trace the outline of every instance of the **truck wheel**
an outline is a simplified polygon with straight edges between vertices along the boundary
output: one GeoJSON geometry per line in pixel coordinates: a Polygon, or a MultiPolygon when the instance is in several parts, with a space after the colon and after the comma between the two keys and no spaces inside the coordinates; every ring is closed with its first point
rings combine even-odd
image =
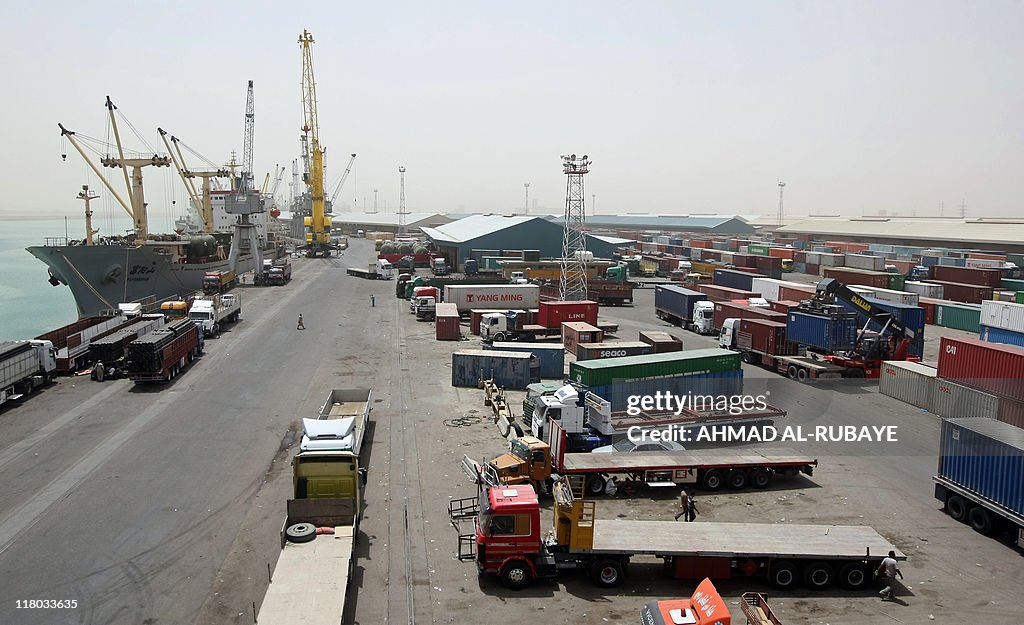
{"type": "Polygon", "coordinates": [[[522,562],[511,562],[505,566],[501,573],[501,581],[508,589],[518,590],[528,586],[532,580],[532,574],[528,566],[522,562]]]}
{"type": "Polygon", "coordinates": [[[839,581],[840,585],[848,589],[855,590],[864,586],[867,582],[869,578],[865,567],[862,563],[856,562],[851,562],[843,565],[839,574],[839,581]]]}
{"type": "Polygon", "coordinates": [[[303,543],[311,541],[316,537],[316,528],[313,524],[307,523],[296,523],[286,528],[286,537],[288,541],[296,543],[303,543]]]}
{"type": "Polygon", "coordinates": [[[796,378],[800,382],[805,382],[808,375],[807,370],[802,368],[798,368],[796,378]]]}
{"type": "Polygon", "coordinates": [[[710,469],[705,471],[701,480],[701,485],[703,489],[710,491],[717,491],[724,485],[724,476],[721,470],[717,469],[710,469]]]}
{"type": "Polygon", "coordinates": [[[605,478],[599,474],[595,474],[587,478],[586,485],[587,493],[592,496],[599,496],[604,493],[606,482],[605,478]]]}
{"type": "Polygon", "coordinates": [[[728,474],[726,480],[729,488],[735,490],[742,490],[747,486],[748,478],[746,471],[739,469],[733,469],[728,474]]]}
{"type": "Polygon", "coordinates": [[[753,470],[750,482],[754,488],[763,489],[768,487],[772,480],[772,472],[768,469],[763,467],[759,467],[753,470]]]}
{"type": "Polygon", "coordinates": [[[773,563],[769,576],[770,582],[777,588],[781,590],[786,590],[793,587],[797,581],[797,568],[794,563],[785,560],[781,560],[773,563]]]}
{"type": "Polygon", "coordinates": [[[986,536],[993,534],[996,529],[996,523],[991,514],[986,508],[980,506],[976,506],[969,511],[968,515],[969,521],[974,530],[986,536]]]}
{"type": "Polygon", "coordinates": [[[856,368],[851,367],[846,369],[844,377],[850,379],[861,379],[865,378],[865,374],[862,369],[856,368]]]}
{"type": "Polygon", "coordinates": [[[494,340],[497,342],[505,342],[506,338],[505,333],[503,332],[499,332],[495,335],[494,340]]]}
{"type": "Polygon", "coordinates": [[[957,495],[953,495],[947,500],[946,507],[948,514],[954,519],[961,522],[967,522],[969,509],[965,500],[961,497],[957,495]]]}
{"type": "Polygon", "coordinates": [[[797,380],[797,374],[799,370],[797,366],[793,365],[790,365],[787,370],[787,377],[793,380],[797,380]]]}
{"type": "Polygon", "coordinates": [[[834,569],[829,563],[822,561],[817,561],[811,563],[805,567],[803,574],[804,585],[808,588],[814,590],[821,590],[826,588],[832,584],[834,577],[834,569]]]}
{"type": "Polygon", "coordinates": [[[618,586],[622,583],[624,575],[624,568],[621,562],[611,559],[599,561],[592,566],[591,571],[591,578],[594,584],[603,588],[610,588],[618,586]]]}

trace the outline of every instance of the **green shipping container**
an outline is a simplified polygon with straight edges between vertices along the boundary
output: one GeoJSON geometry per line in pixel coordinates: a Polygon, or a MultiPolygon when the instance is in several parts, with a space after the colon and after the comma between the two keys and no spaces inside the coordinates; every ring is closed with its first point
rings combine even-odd
{"type": "Polygon", "coordinates": [[[747,249],[747,253],[751,255],[765,256],[769,256],[769,246],[763,245],[748,245],[747,249]]]}
{"type": "Polygon", "coordinates": [[[894,273],[890,273],[888,280],[888,289],[892,290],[903,291],[905,290],[905,283],[906,279],[904,275],[894,273]]]}
{"type": "Polygon", "coordinates": [[[1001,288],[1005,290],[1020,291],[1024,291],[1024,280],[1018,279],[1012,279],[1002,278],[1001,288]]]}
{"type": "Polygon", "coordinates": [[[1007,254],[1007,262],[1013,263],[1019,267],[1024,267],[1024,254],[1007,254]]]}
{"type": "Polygon", "coordinates": [[[616,380],[626,380],[668,377],[684,374],[709,373],[740,370],[740,353],[718,348],[709,348],[666,353],[591,360],[570,363],[569,379],[574,383],[587,387],[596,387],[610,385],[616,380]]]}
{"type": "Polygon", "coordinates": [[[981,306],[968,304],[935,304],[935,325],[976,333],[980,333],[980,326],[981,306]]]}
{"type": "Polygon", "coordinates": [[[1016,293],[1016,303],[1024,303],[1024,291],[1019,291],[1017,292],[1016,293]]]}

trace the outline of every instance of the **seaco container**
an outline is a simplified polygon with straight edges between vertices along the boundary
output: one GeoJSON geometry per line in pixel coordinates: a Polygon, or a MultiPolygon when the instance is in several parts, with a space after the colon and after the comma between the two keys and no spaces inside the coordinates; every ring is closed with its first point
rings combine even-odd
{"type": "Polygon", "coordinates": [[[493,380],[495,384],[507,389],[524,390],[531,383],[540,381],[539,360],[528,353],[487,350],[463,350],[452,353],[452,386],[461,387],[479,387],[483,380],[493,380]]]}
{"type": "MultiPolygon", "coordinates": [[[[502,342],[493,342],[489,348],[496,351],[528,353],[537,358],[539,367],[539,374],[541,378],[551,378],[564,379],[565,373],[565,351],[562,345],[555,343],[502,342]]],[[[487,349],[486,343],[483,348],[487,349]]]]}
{"type": "Polygon", "coordinates": [[[850,350],[855,346],[858,329],[857,316],[853,313],[828,316],[809,314],[805,312],[791,310],[787,316],[787,336],[789,340],[799,344],[817,348],[828,352],[850,350]]]}
{"type": "Polygon", "coordinates": [[[547,328],[559,328],[563,322],[576,321],[596,325],[598,316],[598,302],[582,300],[580,301],[542,301],[539,305],[538,324],[547,328]]]}
{"type": "Polygon", "coordinates": [[[984,286],[992,288],[1000,288],[1002,280],[1002,271],[998,269],[991,269],[951,266],[940,264],[933,266],[930,270],[930,278],[936,281],[940,281],[965,284],[965,285],[984,286]]]}
{"type": "Polygon", "coordinates": [[[598,343],[603,341],[603,331],[596,327],[583,322],[564,322],[562,325],[562,343],[564,349],[575,356],[578,343],[598,343]]]}
{"type": "Polygon", "coordinates": [[[786,328],[786,323],[761,319],[742,319],[736,337],[737,347],[741,350],[750,350],[770,355],[785,356],[797,355],[800,347],[787,339],[786,328]]]}
{"type": "Polygon", "coordinates": [[[738,353],[718,348],[709,348],[648,355],[583,361],[570,363],[569,378],[571,382],[587,388],[607,386],[617,382],[641,379],[658,379],[682,376],[733,371],[740,371],[740,357],[738,353]]]}
{"type": "Polygon", "coordinates": [[[666,332],[660,331],[639,331],[639,340],[644,343],[651,345],[653,349],[652,353],[658,353],[677,352],[682,351],[683,347],[682,340],[666,332]]]}
{"type": "Polygon", "coordinates": [[[1024,332],[1017,332],[1001,328],[985,326],[983,324],[980,329],[980,339],[987,342],[994,343],[999,343],[1024,348],[1024,332]]]}
{"type": "Polygon", "coordinates": [[[904,402],[929,411],[933,411],[936,378],[937,372],[935,368],[913,362],[893,361],[887,361],[882,364],[879,377],[879,392],[884,395],[889,396],[904,402]]]}
{"type": "Polygon", "coordinates": [[[697,291],[673,285],[655,285],[655,310],[658,318],[669,320],[675,323],[692,320],[693,316],[693,309],[696,302],[708,300],[707,295],[697,291]]]}
{"type": "Polygon", "coordinates": [[[982,301],[980,321],[981,325],[991,328],[997,328],[1018,333],[1024,333],[1024,305],[1010,302],[988,301],[982,301]]]}
{"type": "Polygon", "coordinates": [[[938,366],[939,377],[986,392],[1024,402],[1024,348],[983,341],[979,339],[960,339],[949,337],[942,337],[940,345],[938,366]]]}
{"type": "Polygon", "coordinates": [[[998,506],[1018,515],[1024,514],[1024,430],[992,419],[944,419],[941,426],[938,475],[998,506]]]}
{"type": "Polygon", "coordinates": [[[631,342],[623,341],[614,341],[616,342],[584,343],[577,344],[576,357],[577,361],[647,355],[654,353],[654,346],[642,341],[631,342]]]}
{"type": "Polygon", "coordinates": [[[435,336],[436,340],[453,340],[457,341],[461,339],[460,320],[459,312],[455,304],[447,303],[436,304],[435,315],[435,336]]]}

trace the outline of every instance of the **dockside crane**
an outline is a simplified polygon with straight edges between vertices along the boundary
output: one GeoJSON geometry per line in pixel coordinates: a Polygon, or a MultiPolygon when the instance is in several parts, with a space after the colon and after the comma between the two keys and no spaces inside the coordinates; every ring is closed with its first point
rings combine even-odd
{"type": "Polygon", "coordinates": [[[307,168],[304,179],[309,190],[311,202],[311,215],[304,218],[304,224],[307,229],[306,236],[307,257],[330,256],[333,247],[331,241],[331,218],[326,215],[323,167],[323,157],[324,151],[319,141],[318,119],[316,93],[312,56],[313,36],[308,30],[304,30],[298,41],[302,48],[303,57],[302,72],[302,96],[304,115],[303,134],[304,158],[307,168]]]}
{"type": "Polygon", "coordinates": [[[356,157],[356,153],[352,153],[349,161],[344,172],[343,173],[332,194],[330,200],[331,205],[333,206],[349,175],[353,166],[356,157]]]}
{"type": "Polygon", "coordinates": [[[260,192],[255,187],[253,180],[254,107],[254,97],[253,80],[248,80],[242,167],[241,177],[236,192],[226,197],[225,210],[228,214],[239,216],[235,224],[231,249],[229,253],[229,263],[232,270],[237,272],[238,260],[240,253],[240,241],[245,238],[249,243],[249,250],[253,257],[257,271],[262,268],[262,253],[256,230],[256,224],[250,221],[250,215],[264,212],[265,210],[260,192]]]}

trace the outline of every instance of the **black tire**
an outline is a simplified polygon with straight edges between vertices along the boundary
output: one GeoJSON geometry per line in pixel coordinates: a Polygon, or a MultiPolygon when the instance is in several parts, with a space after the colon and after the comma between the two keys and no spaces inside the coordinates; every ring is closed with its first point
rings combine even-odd
{"type": "Polygon", "coordinates": [[[504,332],[499,332],[494,336],[494,341],[499,342],[505,342],[506,337],[504,332]]]}
{"type": "Polygon", "coordinates": [[[503,585],[510,589],[517,590],[527,587],[532,581],[532,572],[525,562],[511,562],[502,569],[500,577],[503,585]]]}
{"type": "Polygon", "coordinates": [[[833,583],[835,576],[834,568],[828,562],[822,561],[816,561],[807,565],[803,572],[803,580],[806,587],[813,590],[822,590],[828,587],[833,583]]]}
{"type": "Polygon", "coordinates": [[[767,488],[771,483],[774,474],[768,469],[763,467],[753,469],[750,481],[751,484],[754,488],[761,489],[767,488]]]}
{"type": "Polygon", "coordinates": [[[716,491],[722,488],[725,482],[725,479],[722,471],[718,469],[710,469],[705,471],[701,481],[702,489],[710,491],[716,491]]]}
{"type": "Polygon", "coordinates": [[[850,562],[843,565],[840,569],[838,581],[842,587],[853,590],[859,589],[867,584],[870,577],[864,564],[859,562],[850,562]]]}
{"type": "Polygon", "coordinates": [[[968,514],[969,523],[975,531],[987,536],[993,534],[997,528],[997,523],[992,514],[986,508],[979,506],[972,507],[968,514]]]}
{"type": "Polygon", "coordinates": [[[858,368],[847,368],[845,377],[849,379],[861,379],[865,378],[865,374],[863,370],[858,368]]]}
{"type": "Polygon", "coordinates": [[[798,579],[798,570],[795,564],[789,561],[781,560],[773,563],[769,575],[770,582],[777,588],[781,590],[786,590],[796,586],[798,579]]]}
{"type": "Polygon", "coordinates": [[[796,380],[799,369],[796,365],[790,365],[787,370],[787,377],[793,380],[796,380]]]}
{"type": "Polygon", "coordinates": [[[747,487],[748,481],[748,476],[745,470],[739,469],[733,469],[726,475],[726,482],[729,488],[733,490],[741,490],[747,487]]]}
{"type": "Polygon", "coordinates": [[[808,374],[807,370],[802,368],[798,368],[797,373],[797,378],[796,376],[797,381],[801,382],[805,382],[807,380],[808,374]]]}
{"type": "Polygon", "coordinates": [[[286,528],[286,537],[288,541],[295,543],[303,543],[312,541],[316,536],[316,526],[309,523],[296,523],[286,528]]]}
{"type": "Polygon", "coordinates": [[[593,496],[598,496],[603,495],[606,485],[606,479],[600,474],[589,475],[586,481],[586,490],[588,495],[593,496]]]}
{"type": "Polygon", "coordinates": [[[511,423],[511,429],[515,434],[518,439],[524,436],[524,432],[522,427],[517,423],[511,423]]]}
{"type": "Polygon", "coordinates": [[[968,521],[969,507],[966,501],[961,497],[957,495],[951,495],[946,503],[946,508],[949,515],[955,520],[966,523],[968,521]]]}
{"type": "Polygon", "coordinates": [[[753,364],[754,359],[754,355],[750,352],[742,352],[741,358],[743,362],[749,364],[753,364]]]}
{"type": "Polygon", "coordinates": [[[597,561],[591,568],[591,580],[597,586],[603,588],[612,588],[618,586],[622,583],[625,573],[624,566],[620,561],[612,559],[597,561]]]}

